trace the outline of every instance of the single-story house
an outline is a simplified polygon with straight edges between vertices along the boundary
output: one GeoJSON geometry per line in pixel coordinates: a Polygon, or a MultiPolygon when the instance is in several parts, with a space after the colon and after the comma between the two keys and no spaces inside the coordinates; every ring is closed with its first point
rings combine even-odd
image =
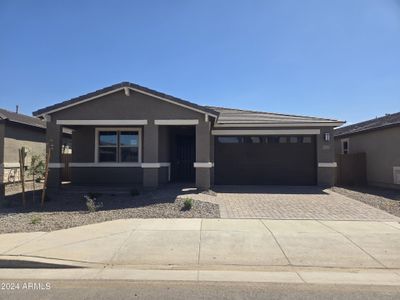
{"type": "Polygon", "coordinates": [[[368,185],[396,188],[400,188],[400,111],[399,113],[389,114],[382,117],[376,118],[336,129],[334,133],[335,147],[336,154],[347,154],[366,153],[366,177],[368,185]]]}
{"type": "MultiPolygon", "coordinates": [[[[20,180],[19,148],[25,147],[28,150],[24,165],[28,166],[32,155],[41,155],[44,160],[46,148],[46,122],[38,118],[29,116],[19,113],[13,112],[0,108],[0,196],[4,195],[5,184],[15,182],[20,180]]],[[[64,152],[71,151],[70,147],[71,141],[71,133],[68,134],[64,129],[63,142],[64,152]]]]}
{"type": "Polygon", "coordinates": [[[20,176],[19,167],[19,154],[18,149],[25,146],[29,151],[26,158],[26,163],[29,164],[31,155],[34,154],[45,154],[46,144],[46,123],[39,119],[13,112],[8,111],[4,109],[0,109],[0,197],[4,197],[5,184],[19,180],[20,176]]]}
{"type": "Polygon", "coordinates": [[[73,129],[72,138],[73,153],[70,167],[72,184],[117,184],[140,185],[147,187],[155,187],[166,182],[194,182],[198,188],[206,189],[215,184],[222,185],[239,184],[275,185],[333,185],[336,165],[334,153],[333,129],[344,123],[338,120],[205,106],[196,104],[128,82],[124,82],[35,111],[34,115],[47,121],[47,140],[53,149],[50,166],[49,187],[57,187],[60,183],[60,168],[64,167],[60,160],[61,134],[63,126],[73,129]]]}

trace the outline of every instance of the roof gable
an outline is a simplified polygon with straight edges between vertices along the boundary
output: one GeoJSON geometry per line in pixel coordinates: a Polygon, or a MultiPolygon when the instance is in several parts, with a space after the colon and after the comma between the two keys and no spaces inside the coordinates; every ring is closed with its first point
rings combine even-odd
{"type": "Polygon", "coordinates": [[[135,84],[128,82],[122,82],[78,97],[73,98],[35,111],[33,115],[37,116],[41,116],[65,109],[69,107],[78,105],[81,103],[87,102],[104,96],[113,93],[123,90],[129,94],[129,90],[131,90],[174,104],[192,110],[209,115],[216,117],[218,116],[218,113],[215,111],[188,101],[178,98],[135,84]]]}

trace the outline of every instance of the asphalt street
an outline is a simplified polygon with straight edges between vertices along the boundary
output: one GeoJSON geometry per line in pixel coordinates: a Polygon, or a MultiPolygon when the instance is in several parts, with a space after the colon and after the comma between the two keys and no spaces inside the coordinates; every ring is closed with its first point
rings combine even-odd
{"type": "Polygon", "coordinates": [[[0,290],[0,299],[27,299],[34,300],[57,299],[94,299],[98,300],[107,299],[229,299],[310,299],[349,299],[353,300],[384,299],[400,299],[400,286],[367,286],[345,285],[323,285],[301,284],[265,284],[243,283],[218,283],[196,282],[143,282],[119,281],[22,281],[1,280],[0,284],[19,284],[21,288],[13,290],[7,289],[0,290]],[[33,289],[39,287],[39,282],[42,289],[33,289]],[[30,282],[31,289],[27,288],[30,282]],[[25,283],[25,289],[22,288],[25,283]]]}

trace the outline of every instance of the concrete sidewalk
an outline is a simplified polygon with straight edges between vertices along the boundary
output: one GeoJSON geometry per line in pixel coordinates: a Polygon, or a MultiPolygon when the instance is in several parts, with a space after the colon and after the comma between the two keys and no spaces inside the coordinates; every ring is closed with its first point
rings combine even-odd
{"type": "Polygon", "coordinates": [[[269,267],[321,267],[366,269],[370,268],[387,269],[400,269],[400,224],[396,222],[321,221],[308,220],[214,219],[128,219],[102,223],[45,233],[44,232],[7,234],[0,235],[0,258],[17,257],[21,259],[39,258],[60,260],[72,263],[84,263],[106,266],[126,266],[150,268],[211,269],[245,268],[253,270],[262,270],[269,267]]]}

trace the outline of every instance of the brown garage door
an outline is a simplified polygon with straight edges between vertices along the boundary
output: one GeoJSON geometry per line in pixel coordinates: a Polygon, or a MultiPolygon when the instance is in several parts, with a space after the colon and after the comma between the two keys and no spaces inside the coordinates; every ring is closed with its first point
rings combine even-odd
{"type": "Polygon", "coordinates": [[[232,184],[255,185],[315,185],[317,168],[315,136],[215,136],[215,184],[223,184],[228,185],[232,184]]]}

